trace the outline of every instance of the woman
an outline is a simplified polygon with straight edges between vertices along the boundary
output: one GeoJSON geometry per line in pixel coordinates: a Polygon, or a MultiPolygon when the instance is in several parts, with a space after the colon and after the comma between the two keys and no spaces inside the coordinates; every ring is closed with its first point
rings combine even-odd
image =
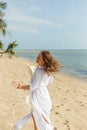
{"type": "Polygon", "coordinates": [[[38,55],[37,60],[36,60],[38,64],[38,66],[34,73],[33,77],[31,78],[30,85],[28,86],[20,86],[17,82],[13,81],[12,83],[14,87],[26,90],[30,90],[31,94],[31,98],[32,102],[31,100],[32,104],[31,102],[32,108],[32,116],[34,123],[35,130],[53,130],[53,128],[50,121],[50,112],[52,108],[52,104],[48,91],[47,86],[52,82],[53,78],[52,73],[54,72],[58,72],[61,67],[62,67],[55,59],[51,54],[49,51],[41,51],[38,55]]]}

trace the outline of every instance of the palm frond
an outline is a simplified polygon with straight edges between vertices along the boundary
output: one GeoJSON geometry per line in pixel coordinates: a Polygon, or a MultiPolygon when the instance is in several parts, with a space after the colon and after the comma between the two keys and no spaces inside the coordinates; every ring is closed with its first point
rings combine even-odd
{"type": "Polygon", "coordinates": [[[6,30],[7,26],[6,22],[4,20],[0,19],[0,30],[4,36],[6,34],[6,30]]]}
{"type": "Polygon", "coordinates": [[[17,42],[15,41],[11,43],[10,43],[7,48],[5,52],[6,53],[15,54],[14,49],[17,45],[18,46],[19,45],[15,43],[17,42]]]}
{"type": "Polygon", "coordinates": [[[6,20],[0,19],[0,29],[2,27],[6,28],[7,26],[6,22],[4,21],[6,20]]]}
{"type": "Polygon", "coordinates": [[[0,17],[2,17],[6,14],[5,13],[0,10],[0,17]]]}
{"type": "Polygon", "coordinates": [[[0,2],[0,8],[2,9],[6,9],[7,5],[7,3],[5,2],[0,2]]]}
{"type": "Polygon", "coordinates": [[[1,31],[4,36],[6,33],[7,24],[6,23],[4,19],[3,21],[3,16],[5,15],[3,11],[2,10],[6,9],[7,5],[7,3],[5,2],[1,2],[0,0],[0,33],[1,31]]]}
{"type": "Polygon", "coordinates": [[[3,44],[1,40],[0,41],[0,49],[3,49],[3,44]]]}

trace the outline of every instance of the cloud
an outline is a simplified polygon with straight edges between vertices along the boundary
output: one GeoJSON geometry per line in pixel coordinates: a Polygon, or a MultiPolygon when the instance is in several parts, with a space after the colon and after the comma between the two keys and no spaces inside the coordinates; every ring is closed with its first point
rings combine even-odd
{"type": "Polygon", "coordinates": [[[60,24],[56,24],[56,23],[49,20],[42,19],[37,17],[31,17],[27,15],[20,14],[16,13],[12,12],[14,13],[10,13],[7,17],[7,20],[11,22],[16,22],[25,23],[29,24],[29,23],[40,26],[44,26],[55,27],[59,27],[62,25],[60,24]]]}
{"type": "Polygon", "coordinates": [[[16,2],[14,3],[13,1],[9,0],[8,5],[8,6],[7,10],[6,15],[5,17],[8,23],[10,22],[11,25],[13,25],[13,23],[18,23],[19,25],[19,23],[23,25],[24,24],[28,25],[28,26],[32,24],[32,25],[38,27],[36,26],[43,27],[41,26],[51,27],[53,28],[58,27],[58,28],[62,26],[62,25],[48,19],[43,18],[39,16],[40,17],[34,17],[37,15],[34,15],[38,13],[36,12],[41,10],[40,6],[36,5],[32,4],[34,5],[27,6],[29,7],[27,9],[26,7],[22,5],[23,6],[18,6],[16,2]],[[29,12],[33,11],[34,13],[32,14],[29,12]]]}
{"type": "MultiPolygon", "coordinates": [[[[55,27],[60,27],[60,24],[53,22],[53,21],[38,17],[30,16],[28,12],[26,13],[25,14],[25,9],[23,8],[22,10],[22,7],[19,7],[19,8],[15,6],[10,5],[6,13],[6,16],[5,17],[8,22],[16,22],[17,24],[17,22],[29,24],[33,24],[38,26],[42,26],[55,27]]],[[[40,7],[35,5],[33,5],[29,8],[31,8],[31,10],[37,11],[35,10],[40,10],[40,7]]]]}
{"type": "Polygon", "coordinates": [[[36,5],[33,5],[29,8],[33,11],[39,11],[40,9],[40,7],[36,5]]]}
{"type": "Polygon", "coordinates": [[[17,24],[13,25],[9,25],[8,27],[10,32],[11,29],[11,33],[13,31],[19,32],[22,33],[20,32],[26,33],[30,33],[34,35],[38,35],[40,33],[38,29],[36,28],[31,28],[20,25],[15,25],[17,24]]]}

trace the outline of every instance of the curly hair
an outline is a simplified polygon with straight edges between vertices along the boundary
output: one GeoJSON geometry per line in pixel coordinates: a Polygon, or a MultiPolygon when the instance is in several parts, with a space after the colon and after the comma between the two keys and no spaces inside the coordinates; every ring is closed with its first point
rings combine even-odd
{"type": "Polygon", "coordinates": [[[49,51],[43,50],[45,51],[41,51],[41,54],[45,63],[44,66],[45,66],[44,69],[47,73],[52,72],[58,72],[60,68],[64,67],[53,57],[49,51]]]}

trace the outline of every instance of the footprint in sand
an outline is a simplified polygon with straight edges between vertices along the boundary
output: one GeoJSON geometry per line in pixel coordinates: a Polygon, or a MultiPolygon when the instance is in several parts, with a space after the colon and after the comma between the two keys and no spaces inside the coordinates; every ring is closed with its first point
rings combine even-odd
{"type": "Polygon", "coordinates": [[[55,114],[60,114],[57,112],[55,112],[55,114]]]}
{"type": "Polygon", "coordinates": [[[66,90],[66,93],[70,91],[68,90],[66,90]]]}
{"type": "Polygon", "coordinates": [[[64,106],[64,104],[61,104],[61,106],[64,106]]]}
{"type": "Polygon", "coordinates": [[[84,95],[85,98],[87,95],[84,95]]]}
{"type": "Polygon", "coordinates": [[[81,104],[81,106],[86,106],[83,104],[81,104]]]}
{"type": "Polygon", "coordinates": [[[70,109],[65,109],[68,111],[70,111],[70,109]]]}
{"type": "Polygon", "coordinates": [[[67,120],[62,124],[65,124],[67,126],[68,130],[70,130],[69,121],[67,120]]]}
{"type": "Polygon", "coordinates": [[[54,126],[54,130],[57,130],[56,126],[55,128],[54,126]]]}
{"type": "Polygon", "coordinates": [[[56,107],[60,107],[58,104],[56,107]]]}

